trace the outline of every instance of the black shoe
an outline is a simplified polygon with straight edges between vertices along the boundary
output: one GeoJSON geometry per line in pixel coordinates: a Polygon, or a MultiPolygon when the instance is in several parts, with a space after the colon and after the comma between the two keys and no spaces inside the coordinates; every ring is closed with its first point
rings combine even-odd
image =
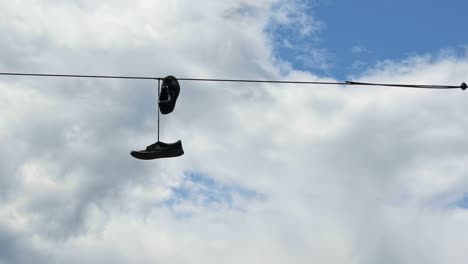
{"type": "Polygon", "coordinates": [[[145,150],[137,151],[133,151],[129,154],[138,159],[145,160],[149,160],[162,158],[166,158],[182,156],[184,153],[180,139],[178,142],[172,143],[157,142],[149,146],[145,150]]]}
{"type": "Polygon", "coordinates": [[[180,92],[180,86],[177,80],[174,76],[168,76],[163,79],[161,90],[159,97],[159,101],[158,101],[160,112],[163,114],[168,114],[172,112],[174,110],[176,103],[178,97],[180,92]]]}

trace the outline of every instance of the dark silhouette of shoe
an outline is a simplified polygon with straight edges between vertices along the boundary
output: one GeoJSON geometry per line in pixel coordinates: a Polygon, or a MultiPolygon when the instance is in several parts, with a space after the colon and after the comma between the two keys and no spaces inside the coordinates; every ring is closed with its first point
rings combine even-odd
{"type": "Polygon", "coordinates": [[[167,114],[171,113],[174,109],[176,104],[177,99],[180,93],[180,86],[177,80],[174,76],[168,76],[163,79],[163,83],[162,84],[158,102],[160,111],[163,114],[167,114]]]}
{"type": "Polygon", "coordinates": [[[153,144],[148,146],[145,150],[137,151],[131,151],[131,155],[137,159],[146,160],[150,160],[164,158],[168,158],[182,156],[184,153],[181,142],[180,140],[174,143],[165,143],[159,141],[153,144]]]}

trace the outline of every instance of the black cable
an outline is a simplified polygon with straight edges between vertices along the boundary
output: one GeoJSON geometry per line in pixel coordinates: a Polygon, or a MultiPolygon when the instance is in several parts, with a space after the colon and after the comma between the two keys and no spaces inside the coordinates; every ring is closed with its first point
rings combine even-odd
{"type": "Polygon", "coordinates": [[[371,86],[375,86],[396,87],[411,88],[432,89],[461,89],[465,90],[466,88],[466,84],[462,82],[462,85],[457,86],[437,85],[417,85],[399,84],[395,84],[371,83],[357,82],[347,81],[346,83],[349,85],[356,85],[371,86]]]}
{"type": "Polygon", "coordinates": [[[159,142],[160,138],[160,113],[159,104],[160,88],[160,79],[156,79],[158,80],[158,99],[157,116],[157,121],[158,119],[157,128],[157,142],[159,142]]]}
{"type": "MultiPolygon", "coordinates": [[[[152,80],[156,79],[161,80],[165,78],[161,77],[137,76],[126,76],[104,75],[87,75],[65,74],[49,74],[27,73],[18,73],[0,72],[0,75],[9,76],[20,76],[43,77],[57,77],[80,78],[97,78],[120,79],[131,79],[148,80],[152,80]]],[[[221,82],[233,82],[256,83],[273,83],[296,84],[314,84],[337,85],[346,85],[346,82],[323,82],[301,81],[286,81],[264,80],[257,80],[235,79],[220,79],[198,78],[177,78],[178,80],[183,81],[198,81],[221,82]]]]}
{"type": "MultiPolygon", "coordinates": [[[[406,84],[395,84],[375,83],[355,82],[351,81],[341,82],[331,82],[309,81],[300,81],[278,80],[259,80],[237,79],[222,79],[200,78],[177,78],[181,81],[193,81],[216,82],[225,82],[248,83],[267,83],[290,84],[299,84],[330,85],[353,85],[376,86],[411,88],[428,89],[458,89],[467,90],[467,84],[463,82],[460,86],[440,85],[428,85],[406,84]]],[[[155,79],[160,80],[164,78],[160,77],[134,76],[97,75],[87,75],[65,74],[49,74],[27,73],[0,72],[0,75],[9,76],[21,76],[44,77],[58,77],[81,78],[97,78],[120,79],[128,79],[151,80],[155,79]]]]}
{"type": "Polygon", "coordinates": [[[249,83],[268,83],[289,84],[307,84],[328,85],[347,85],[347,83],[345,82],[329,82],[307,81],[300,81],[278,80],[258,80],[236,79],[218,79],[196,78],[178,78],[178,80],[187,81],[195,81],[216,82],[228,82],[249,83]]]}
{"type": "Polygon", "coordinates": [[[159,79],[161,78],[154,77],[150,77],[128,76],[118,76],[96,75],[87,75],[65,74],[48,74],[26,73],[14,73],[0,72],[0,75],[11,76],[22,76],[43,77],[58,77],[79,78],[98,78],[119,79],[131,79],[150,80],[159,79]]]}

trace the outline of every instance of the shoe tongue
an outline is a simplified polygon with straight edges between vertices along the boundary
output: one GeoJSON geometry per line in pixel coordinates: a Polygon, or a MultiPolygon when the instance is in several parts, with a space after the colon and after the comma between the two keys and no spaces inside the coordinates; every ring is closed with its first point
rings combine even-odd
{"type": "Polygon", "coordinates": [[[161,142],[157,141],[159,142],[157,142],[146,147],[146,150],[152,150],[160,146],[161,144],[161,142]]]}
{"type": "Polygon", "coordinates": [[[159,95],[158,98],[159,103],[169,101],[171,96],[169,92],[168,86],[165,84],[163,84],[159,95]]]}

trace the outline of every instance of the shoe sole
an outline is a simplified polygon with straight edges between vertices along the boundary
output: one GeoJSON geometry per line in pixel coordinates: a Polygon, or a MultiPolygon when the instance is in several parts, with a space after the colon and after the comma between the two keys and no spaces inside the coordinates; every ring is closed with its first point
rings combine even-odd
{"type": "Polygon", "coordinates": [[[182,156],[184,154],[184,150],[171,150],[162,152],[142,151],[131,151],[130,155],[137,159],[144,160],[151,160],[165,158],[169,158],[182,156]]]}
{"type": "Polygon", "coordinates": [[[180,94],[180,85],[177,79],[174,77],[175,80],[179,88],[176,92],[173,99],[171,97],[171,100],[160,102],[158,103],[163,103],[168,104],[170,105],[161,107],[161,105],[159,105],[159,109],[162,114],[165,115],[172,113],[174,111],[177,101],[178,98],[180,94]]]}

